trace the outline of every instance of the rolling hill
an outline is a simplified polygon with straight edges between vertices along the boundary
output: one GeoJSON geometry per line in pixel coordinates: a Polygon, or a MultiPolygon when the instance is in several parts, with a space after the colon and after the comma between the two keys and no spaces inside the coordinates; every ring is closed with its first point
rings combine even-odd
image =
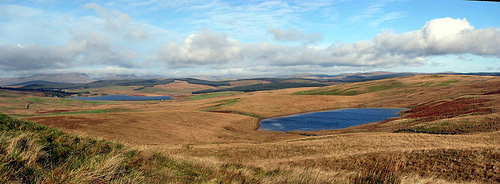
{"type": "MultiPolygon", "coordinates": [[[[107,140],[121,142],[133,149],[138,148],[167,154],[172,162],[165,162],[167,167],[148,156],[139,160],[120,157],[126,168],[137,168],[133,163],[140,163],[138,173],[152,173],[143,168],[159,168],[160,173],[139,175],[147,181],[156,181],[167,177],[167,182],[276,183],[479,183],[500,183],[500,133],[500,77],[494,76],[460,75],[438,75],[434,74],[398,77],[359,82],[335,83],[320,87],[306,87],[246,92],[219,92],[199,94],[187,94],[170,101],[124,102],[89,102],[70,99],[41,97],[32,92],[0,90],[0,110],[7,114],[55,128],[64,132],[77,132],[87,137],[101,137],[107,140]],[[257,130],[259,119],[311,112],[346,108],[407,108],[399,117],[383,121],[336,130],[278,132],[257,130]]],[[[221,89],[259,84],[305,82],[297,79],[261,79],[231,81],[210,87],[221,89]]],[[[143,90],[160,86],[166,91],[174,88],[207,86],[206,81],[184,81],[177,79],[170,83],[159,85],[152,81],[153,87],[147,87],[143,90]]],[[[117,169],[116,181],[129,177],[130,171],[117,169]]],[[[6,145],[12,145],[21,137],[17,136],[5,138],[6,145]]],[[[133,85],[128,92],[135,93],[136,87],[145,87],[133,85]]],[[[113,182],[108,178],[102,182],[113,182]]],[[[322,81],[306,80],[312,83],[322,81]]]]}

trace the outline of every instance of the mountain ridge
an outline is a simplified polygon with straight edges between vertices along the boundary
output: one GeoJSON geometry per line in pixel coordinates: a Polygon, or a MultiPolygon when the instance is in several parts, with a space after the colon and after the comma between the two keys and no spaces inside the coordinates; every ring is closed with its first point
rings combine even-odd
{"type": "MultiPolygon", "coordinates": [[[[500,76],[500,72],[459,73],[449,72],[428,73],[406,72],[395,72],[376,71],[372,72],[344,73],[331,75],[327,74],[299,73],[285,76],[269,77],[259,77],[241,76],[239,77],[235,76],[231,77],[213,76],[194,76],[189,78],[211,81],[226,81],[246,79],[267,78],[294,79],[301,79],[324,80],[334,82],[357,82],[367,80],[381,79],[386,78],[418,75],[427,74],[465,75],[494,76],[500,76]]],[[[133,74],[115,75],[111,75],[101,78],[92,78],[84,73],[78,73],[47,74],[38,74],[26,77],[10,78],[0,78],[0,86],[24,85],[28,84],[47,83],[88,83],[103,80],[119,80],[150,79],[167,78],[169,77],[152,76],[137,76],[133,74]]]]}

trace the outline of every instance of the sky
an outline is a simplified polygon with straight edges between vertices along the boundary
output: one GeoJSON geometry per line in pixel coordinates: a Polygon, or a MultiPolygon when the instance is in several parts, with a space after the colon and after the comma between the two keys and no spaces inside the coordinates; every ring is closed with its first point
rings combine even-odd
{"type": "Polygon", "coordinates": [[[19,77],[42,74],[78,72],[85,73],[92,77],[132,74],[139,76],[151,75],[169,77],[210,76],[282,76],[300,73],[332,74],[379,71],[398,72],[500,72],[500,3],[494,2],[451,0],[356,0],[265,1],[255,0],[236,1],[214,0],[76,0],[72,1],[58,0],[0,0],[0,78],[19,77]]]}

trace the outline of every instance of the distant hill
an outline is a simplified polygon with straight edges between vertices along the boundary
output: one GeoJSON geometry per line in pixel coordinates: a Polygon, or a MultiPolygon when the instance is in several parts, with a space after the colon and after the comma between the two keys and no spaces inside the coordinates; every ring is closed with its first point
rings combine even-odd
{"type": "Polygon", "coordinates": [[[184,81],[190,84],[195,84],[211,86],[217,87],[220,86],[230,86],[230,82],[220,81],[208,81],[196,79],[188,78],[171,78],[167,79],[137,79],[115,80],[101,80],[88,83],[79,84],[71,83],[44,83],[32,84],[28,85],[18,88],[20,90],[54,90],[59,91],[63,89],[79,89],[96,88],[116,86],[144,86],[134,90],[139,90],[143,89],[147,87],[153,87],[157,85],[168,84],[174,82],[175,80],[184,81]]]}
{"type": "Polygon", "coordinates": [[[95,80],[83,73],[65,73],[61,74],[39,74],[27,77],[13,78],[0,78],[0,86],[4,86],[8,85],[17,84],[33,81],[43,81],[57,83],[87,83],[95,81],[95,80]]]}
{"type": "MultiPolygon", "coordinates": [[[[195,75],[197,76],[190,76],[189,78],[199,79],[200,80],[215,81],[221,80],[228,79],[228,78],[222,78],[217,76],[199,75],[195,75]]],[[[229,78],[230,79],[231,79],[233,78],[229,78]]]]}
{"type": "MultiPolygon", "coordinates": [[[[179,78],[180,80],[187,81],[192,84],[207,84],[210,86],[219,86],[222,84],[216,83],[225,81],[223,85],[228,85],[227,81],[261,80],[275,83],[279,83],[288,80],[295,80],[299,79],[304,80],[313,80],[319,82],[328,82],[332,83],[341,82],[357,82],[382,79],[396,77],[411,76],[415,75],[428,74],[464,75],[493,76],[500,76],[500,73],[496,72],[486,73],[455,73],[451,72],[435,73],[405,73],[383,72],[364,72],[362,73],[349,73],[333,75],[305,73],[279,77],[248,77],[238,76],[227,77],[205,76],[198,76],[190,78],[179,78]]],[[[62,86],[57,88],[73,88],[80,85],[68,85],[71,84],[86,84],[98,81],[91,78],[83,73],[65,73],[63,74],[40,74],[27,77],[13,78],[0,78],[0,86],[25,85],[37,85],[43,88],[47,86],[53,87],[52,83],[64,83],[67,85],[59,84],[62,86]]],[[[104,78],[101,78],[97,84],[116,85],[115,83],[119,83],[119,85],[126,85],[130,84],[141,85],[145,82],[147,87],[153,84],[165,83],[166,81],[157,82],[157,81],[151,83],[152,79],[159,79],[164,77],[154,75],[146,76],[137,76],[133,74],[127,75],[110,75],[104,78]]],[[[90,84],[84,87],[94,86],[96,84],[90,84]]],[[[166,78],[170,80],[175,78],[166,78]]]]}
{"type": "Polygon", "coordinates": [[[456,75],[467,75],[484,76],[500,76],[500,72],[487,72],[471,73],[458,73],[450,72],[447,72],[443,73],[436,73],[439,74],[456,75]]]}
{"type": "Polygon", "coordinates": [[[31,81],[19,83],[6,85],[9,86],[23,86],[30,85],[45,84],[57,84],[57,82],[54,82],[39,80],[35,81],[31,81]]]}
{"type": "Polygon", "coordinates": [[[102,79],[103,80],[119,80],[134,79],[140,79],[140,78],[133,74],[129,75],[109,75],[102,79]]]}
{"type": "Polygon", "coordinates": [[[335,75],[317,74],[311,74],[309,73],[297,74],[283,77],[286,78],[301,78],[305,79],[324,80],[334,82],[357,82],[382,79],[396,77],[409,76],[418,75],[418,73],[403,73],[383,72],[365,72],[361,73],[348,73],[335,75]]]}
{"type": "Polygon", "coordinates": [[[216,89],[210,89],[192,92],[193,94],[197,94],[210,93],[217,92],[234,91],[247,92],[262,91],[269,90],[284,89],[289,88],[310,87],[320,87],[327,86],[327,84],[315,83],[301,83],[281,82],[274,82],[276,83],[264,84],[257,84],[244,86],[240,86],[228,88],[216,89]]]}

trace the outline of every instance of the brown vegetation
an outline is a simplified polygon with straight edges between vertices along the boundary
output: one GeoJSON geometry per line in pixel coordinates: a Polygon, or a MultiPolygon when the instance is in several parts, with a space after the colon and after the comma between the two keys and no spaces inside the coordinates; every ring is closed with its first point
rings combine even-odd
{"type": "MultiPolygon", "coordinates": [[[[27,116],[37,115],[36,111],[79,111],[109,109],[123,109],[127,111],[93,114],[78,114],[24,117],[31,120],[67,131],[78,132],[91,137],[101,137],[135,146],[142,146],[208,165],[217,165],[226,168],[220,171],[228,174],[228,183],[237,177],[239,181],[270,183],[286,180],[270,180],[274,171],[280,171],[276,178],[303,174],[315,181],[359,183],[374,182],[416,182],[420,181],[439,182],[478,182],[490,183],[499,182],[500,104],[500,77],[423,75],[357,83],[341,84],[327,87],[301,88],[233,94],[188,100],[178,99],[161,102],[136,102],[84,103],[72,100],[62,102],[43,99],[28,109],[17,98],[27,94],[17,94],[12,97],[0,97],[2,108],[9,113],[27,116]],[[399,117],[385,121],[338,130],[329,130],[314,132],[273,132],[256,130],[260,117],[275,117],[307,112],[349,108],[373,108],[378,107],[410,109],[399,117]],[[422,132],[453,133],[458,135],[446,135],[408,132],[392,133],[402,129],[411,129],[422,132]],[[316,95],[294,95],[305,91],[325,91],[316,95]],[[253,172],[261,170],[271,176],[258,176],[253,172]],[[206,111],[227,112],[232,113],[215,113],[206,111]]],[[[176,83],[178,91],[184,89],[181,83],[176,83]]]]}
{"type": "Polygon", "coordinates": [[[452,118],[460,115],[472,113],[479,114],[488,114],[494,111],[490,108],[486,108],[483,102],[487,102],[490,100],[482,99],[478,100],[471,98],[460,98],[450,101],[436,101],[429,103],[419,105],[409,110],[404,112],[406,117],[411,118],[423,118],[428,121],[447,118],[452,118]]]}
{"type": "Polygon", "coordinates": [[[158,85],[157,85],[153,88],[156,88],[166,90],[162,92],[164,93],[169,92],[174,94],[178,94],[180,93],[182,94],[187,93],[191,94],[191,92],[209,89],[216,89],[215,87],[211,86],[195,84],[189,84],[188,82],[184,81],[175,80],[174,82],[168,84],[158,85]]]}

